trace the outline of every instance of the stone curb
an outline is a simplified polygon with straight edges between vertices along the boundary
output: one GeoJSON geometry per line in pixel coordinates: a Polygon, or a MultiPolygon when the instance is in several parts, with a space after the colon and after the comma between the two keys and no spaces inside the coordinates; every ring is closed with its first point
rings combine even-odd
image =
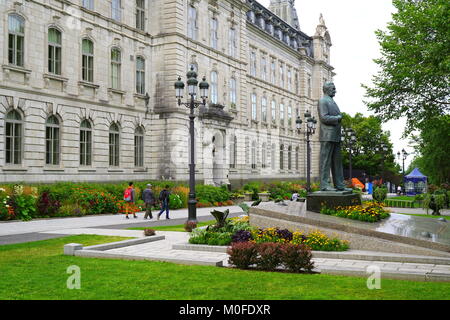
{"type": "MultiPolygon", "coordinates": [[[[381,253],[372,253],[339,252],[313,251],[313,258],[339,259],[352,260],[377,261],[389,262],[412,263],[419,263],[439,265],[450,265],[450,258],[420,256],[408,255],[393,255],[381,253]]],[[[172,249],[179,250],[204,251],[226,253],[228,246],[219,246],[203,245],[184,243],[173,244],[172,249]]]]}
{"type": "Polygon", "coordinates": [[[201,265],[221,267],[223,266],[223,260],[215,261],[210,261],[194,259],[188,259],[176,258],[165,256],[156,256],[152,257],[146,256],[140,256],[123,254],[111,253],[101,251],[93,250],[77,250],[74,255],[79,257],[102,258],[108,258],[130,260],[137,260],[158,261],[174,263],[178,264],[191,265],[201,265]]]}
{"type": "Polygon", "coordinates": [[[107,250],[120,248],[145,243],[162,240],[166,239],[164,235],[159,236],[155,235],[156,236],[151,236],[142,238],[132,239],[115,242],[97,245],[85,247],[84,250],[90,250],[103,251],[107,250]]]}

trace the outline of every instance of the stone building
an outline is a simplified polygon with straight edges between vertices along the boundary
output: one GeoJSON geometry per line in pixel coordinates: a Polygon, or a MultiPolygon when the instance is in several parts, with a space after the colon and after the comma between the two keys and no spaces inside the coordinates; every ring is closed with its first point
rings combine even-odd
{"type": "MultiPolygon", "coordinates": [[[[160,179],[188,180],[189,110],[177,104],[173,84],[179,75],[183,78],[190,67],[206,78],[210,86],[208,104],[196,111],[196,169],[199,182],[216,184],[263,179],[298,179],[306,177],[306,147],[304,133],[297,133],[295,119],[309,110],[317,117],[317,102],[322,94],[322,84],[334,76],[329,57],[331,40],[322,17],[315,35],[310,37],[301,31],[293,0],[272,0],[269,9],[252,0],[0,0],[0,22],[3,33],[0,37],[0,182],[103,181],[160,179]]],[[[315,135],[312,144],[312,177],[317,177],[319,144],[315,135]]]]}

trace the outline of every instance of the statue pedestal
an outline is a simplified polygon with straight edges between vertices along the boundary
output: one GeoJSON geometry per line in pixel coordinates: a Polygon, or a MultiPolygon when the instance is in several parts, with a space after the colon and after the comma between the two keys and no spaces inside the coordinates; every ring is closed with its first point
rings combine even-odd
{"type": "Polygon", "coordinates": [[[361,205],[361,199],[359,195],[346,191],[320,191],[312,193],[307,196],[307,211],[315,212],[320,214],[321,207],[325,206],[329,208],[333,208],[339,206],[346,206],[361,205]]]}

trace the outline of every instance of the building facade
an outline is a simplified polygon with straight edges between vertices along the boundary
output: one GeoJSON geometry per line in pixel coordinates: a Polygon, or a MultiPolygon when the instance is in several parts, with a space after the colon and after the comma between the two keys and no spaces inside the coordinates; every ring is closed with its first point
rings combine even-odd
{"type": "MultiPolygon", "coordinates": [[[[209,185],[265,179],[298,179],[306,177],[306,146],[304,132],[297,133],[295,119],[309,110],[317,118],[317,102],[322,94],[322,85],[334,76],[329,56],[331,41],[327,28],[321,17],[315,36],[308,36],[301,31],[293,0],[272,0],[268,9],[254,0],[150,0],[1,0],[0,5],[0,21],[3,32],[0,38],[0,182],[104,181],[165,179],[188,180],[189,128],[188,108],[177,104],[173,85],[179,75],[185,80],[185,73],[192,67],[210,83],[208,104],[198,109],[195,125],[197,179],[209,185]]],[[[314,135],[312,146],[312,177],[318,177],[319,138],[314,135]]]]}

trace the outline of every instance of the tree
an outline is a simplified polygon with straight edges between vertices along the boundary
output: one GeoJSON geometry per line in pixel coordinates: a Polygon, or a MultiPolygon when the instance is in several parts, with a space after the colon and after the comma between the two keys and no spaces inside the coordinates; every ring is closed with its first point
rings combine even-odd
{"type": "Polygon", "coordinates": [[[405,117],[408,123],[404,134],[408,134],[430,120],[449,113],[450,107],[450,30],[449,26],[450,16],[450,0],[392,0],[398,12],[392,15],[392,20],[387,27],[387,31],[376,30],[376,34],[380,44],[382,57],[373,61],[382,69],[373,78],[373,88],[363,85],[366,90],[366,95],[368,108],[376,113],[383,121],[405,117]]]}
{"type": "Polygon", "coordinates": [[[446,115],[432,120],[431,122],[424,123],[419,136],[412,136],[415,143],[415,150],[418,155],[413,161],[410,166],[410,171],[416,167],[425,175],[427,175],[430,183],[438,185],[450,182],[450,163],[449,159],[450,151],[450,115],[446,115]]]}
{"type": "MultiPolygon", "coordinates": [[[[343,129],[346,130],[350,128],[354,130],[356,137],[356,141],[352,147],[352,167],[355,169],[364,170],[368,176],[375,176],[390,177],[390,181],[399,171],[399,167],[395,162],[395,157],[393,153],[393,146],[390,140],[390,133],[382,131],[381,120],[375,116],[364,117],[360,112],[353,117],[343,112],[342,125],[343,129]],[[384,153],[380,150],[376,151],[382,144],[386,145],[388,150],[384,153]]],[[[344,141],[342,150],[343,164],[344,168],[349,167],[349,155],[350,149],[344,141]]]]}

